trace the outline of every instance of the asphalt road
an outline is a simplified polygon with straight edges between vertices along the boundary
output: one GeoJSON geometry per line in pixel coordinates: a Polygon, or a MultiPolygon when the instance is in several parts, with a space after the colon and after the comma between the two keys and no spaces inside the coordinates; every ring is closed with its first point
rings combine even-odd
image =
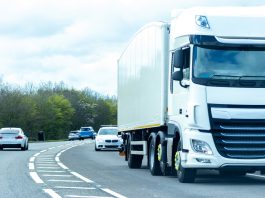
{"type": "Polygon", "coordinates": [[[129,169],[123,158],[119,156],[117,152],[109,151],[94,151],[94,143],[90,140],[80,141],[49,143],[31,143],[28,151],[21,151],[16,149],[0,151],[0,198],[50,198],[108,198],[112,197],[123,198],[145,198],[204,197],[238,197],[242,198],[257,197],[265,197],[265,177],[258,175],[249,175],[242,177],[222,177],[215,171],[201,171],[194,184],[183,184],[178,182],[176,177],[170,176],[151,176],[144,162],[142,169],[129,169]]]}

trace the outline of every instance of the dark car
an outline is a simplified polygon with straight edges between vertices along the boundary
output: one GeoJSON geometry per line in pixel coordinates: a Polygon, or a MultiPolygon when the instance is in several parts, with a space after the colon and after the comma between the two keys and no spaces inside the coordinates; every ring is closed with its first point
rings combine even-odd
{"type": "Polygon", "coordinates": [[[93,139],[95,138],[94,131],[92,127],[81,127],[79,132],[79,136],[81,140],[87,139],[89,138],[93,139]]]}

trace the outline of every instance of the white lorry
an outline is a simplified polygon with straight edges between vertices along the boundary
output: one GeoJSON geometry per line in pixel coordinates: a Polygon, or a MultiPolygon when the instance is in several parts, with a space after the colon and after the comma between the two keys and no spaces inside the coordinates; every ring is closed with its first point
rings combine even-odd
{"type": "Polygon", "coordinates": [[[194,182],[197,169],[217,169],[222,174],[244,175],[248,172],[252,172],[265,169],[265,13],[263,8],[251,7],[234,7],[204,8],[190,8],[175,16],[170,23],[157,22],[146,25],[134,37],[118,61],[118,129],[123,133],[125,158],[130,168],[140,168],[145,155],[148,160],[148,165],[152,175],[158,175],[177,174],[180,182],[194,182]]]}

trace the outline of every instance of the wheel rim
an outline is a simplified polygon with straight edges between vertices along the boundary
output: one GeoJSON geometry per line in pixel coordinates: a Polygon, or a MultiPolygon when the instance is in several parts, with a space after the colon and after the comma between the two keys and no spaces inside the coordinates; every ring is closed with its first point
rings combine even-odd
{"type": "Polygon", "coordinates": [[[162,159],[162,149],[161,144],[159,144],[157,150],[157,157],[158,161],[161,161],[162,159]]]}
{"type": "Polygon", "coordinates": [[[175,170],[179,171],[180,163],[180,151],[177,151],[175,154],[175,161],[174,159],[175,163],[175,170]]]}

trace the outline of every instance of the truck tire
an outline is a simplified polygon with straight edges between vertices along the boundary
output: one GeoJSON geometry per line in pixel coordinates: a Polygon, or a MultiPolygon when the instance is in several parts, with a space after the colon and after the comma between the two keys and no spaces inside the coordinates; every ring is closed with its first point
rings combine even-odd
{"type": "Polygon", "coordinates": [[[177,171],[177,176],[180,183],[193,183],[195,179],[196,173],[196,169],[188,168],[184,168],[181,163],[181,157],[180,153],[181,149],[181,142],[180,140],[178,144],[177,151],[175,152],[174,163],[175,168],[177,171]]]}
{"type": "Polygon", "coordinates": [[[163,176],[166,176],[171,175],[171,169],[172,168],[168,167],[167,162],[167,149],[166,145],[163,145],[164,140],[165,142],[165,137],[164,132],[161,131],[158,133],[159,139],[157,152],[158,152],[157,156],[158,154],[158,160],[160,165],[160,169],[163,176]]]}
{"type": "Polygon", "coordinates": [[[133,169],[137,169],[141,168],[143,156],[141,155],[135,155],[131,154],[131,143],[130,145],[131,139],[131,135],[129,135],[127,144],[127,148],[128,164],[129,168],[133,169]]]}
{"type": "Polygon", "coordinates": [[[158,159],[158,144],[156,144],[156,135],[155,133],[151,133],[150,138],[151,138],[150,142],[149,147],[148,159],[149,169],[152,175],[156,176],[158,175],[162,175],[162,173],[160,167],[160,163],[158,159]]]}

